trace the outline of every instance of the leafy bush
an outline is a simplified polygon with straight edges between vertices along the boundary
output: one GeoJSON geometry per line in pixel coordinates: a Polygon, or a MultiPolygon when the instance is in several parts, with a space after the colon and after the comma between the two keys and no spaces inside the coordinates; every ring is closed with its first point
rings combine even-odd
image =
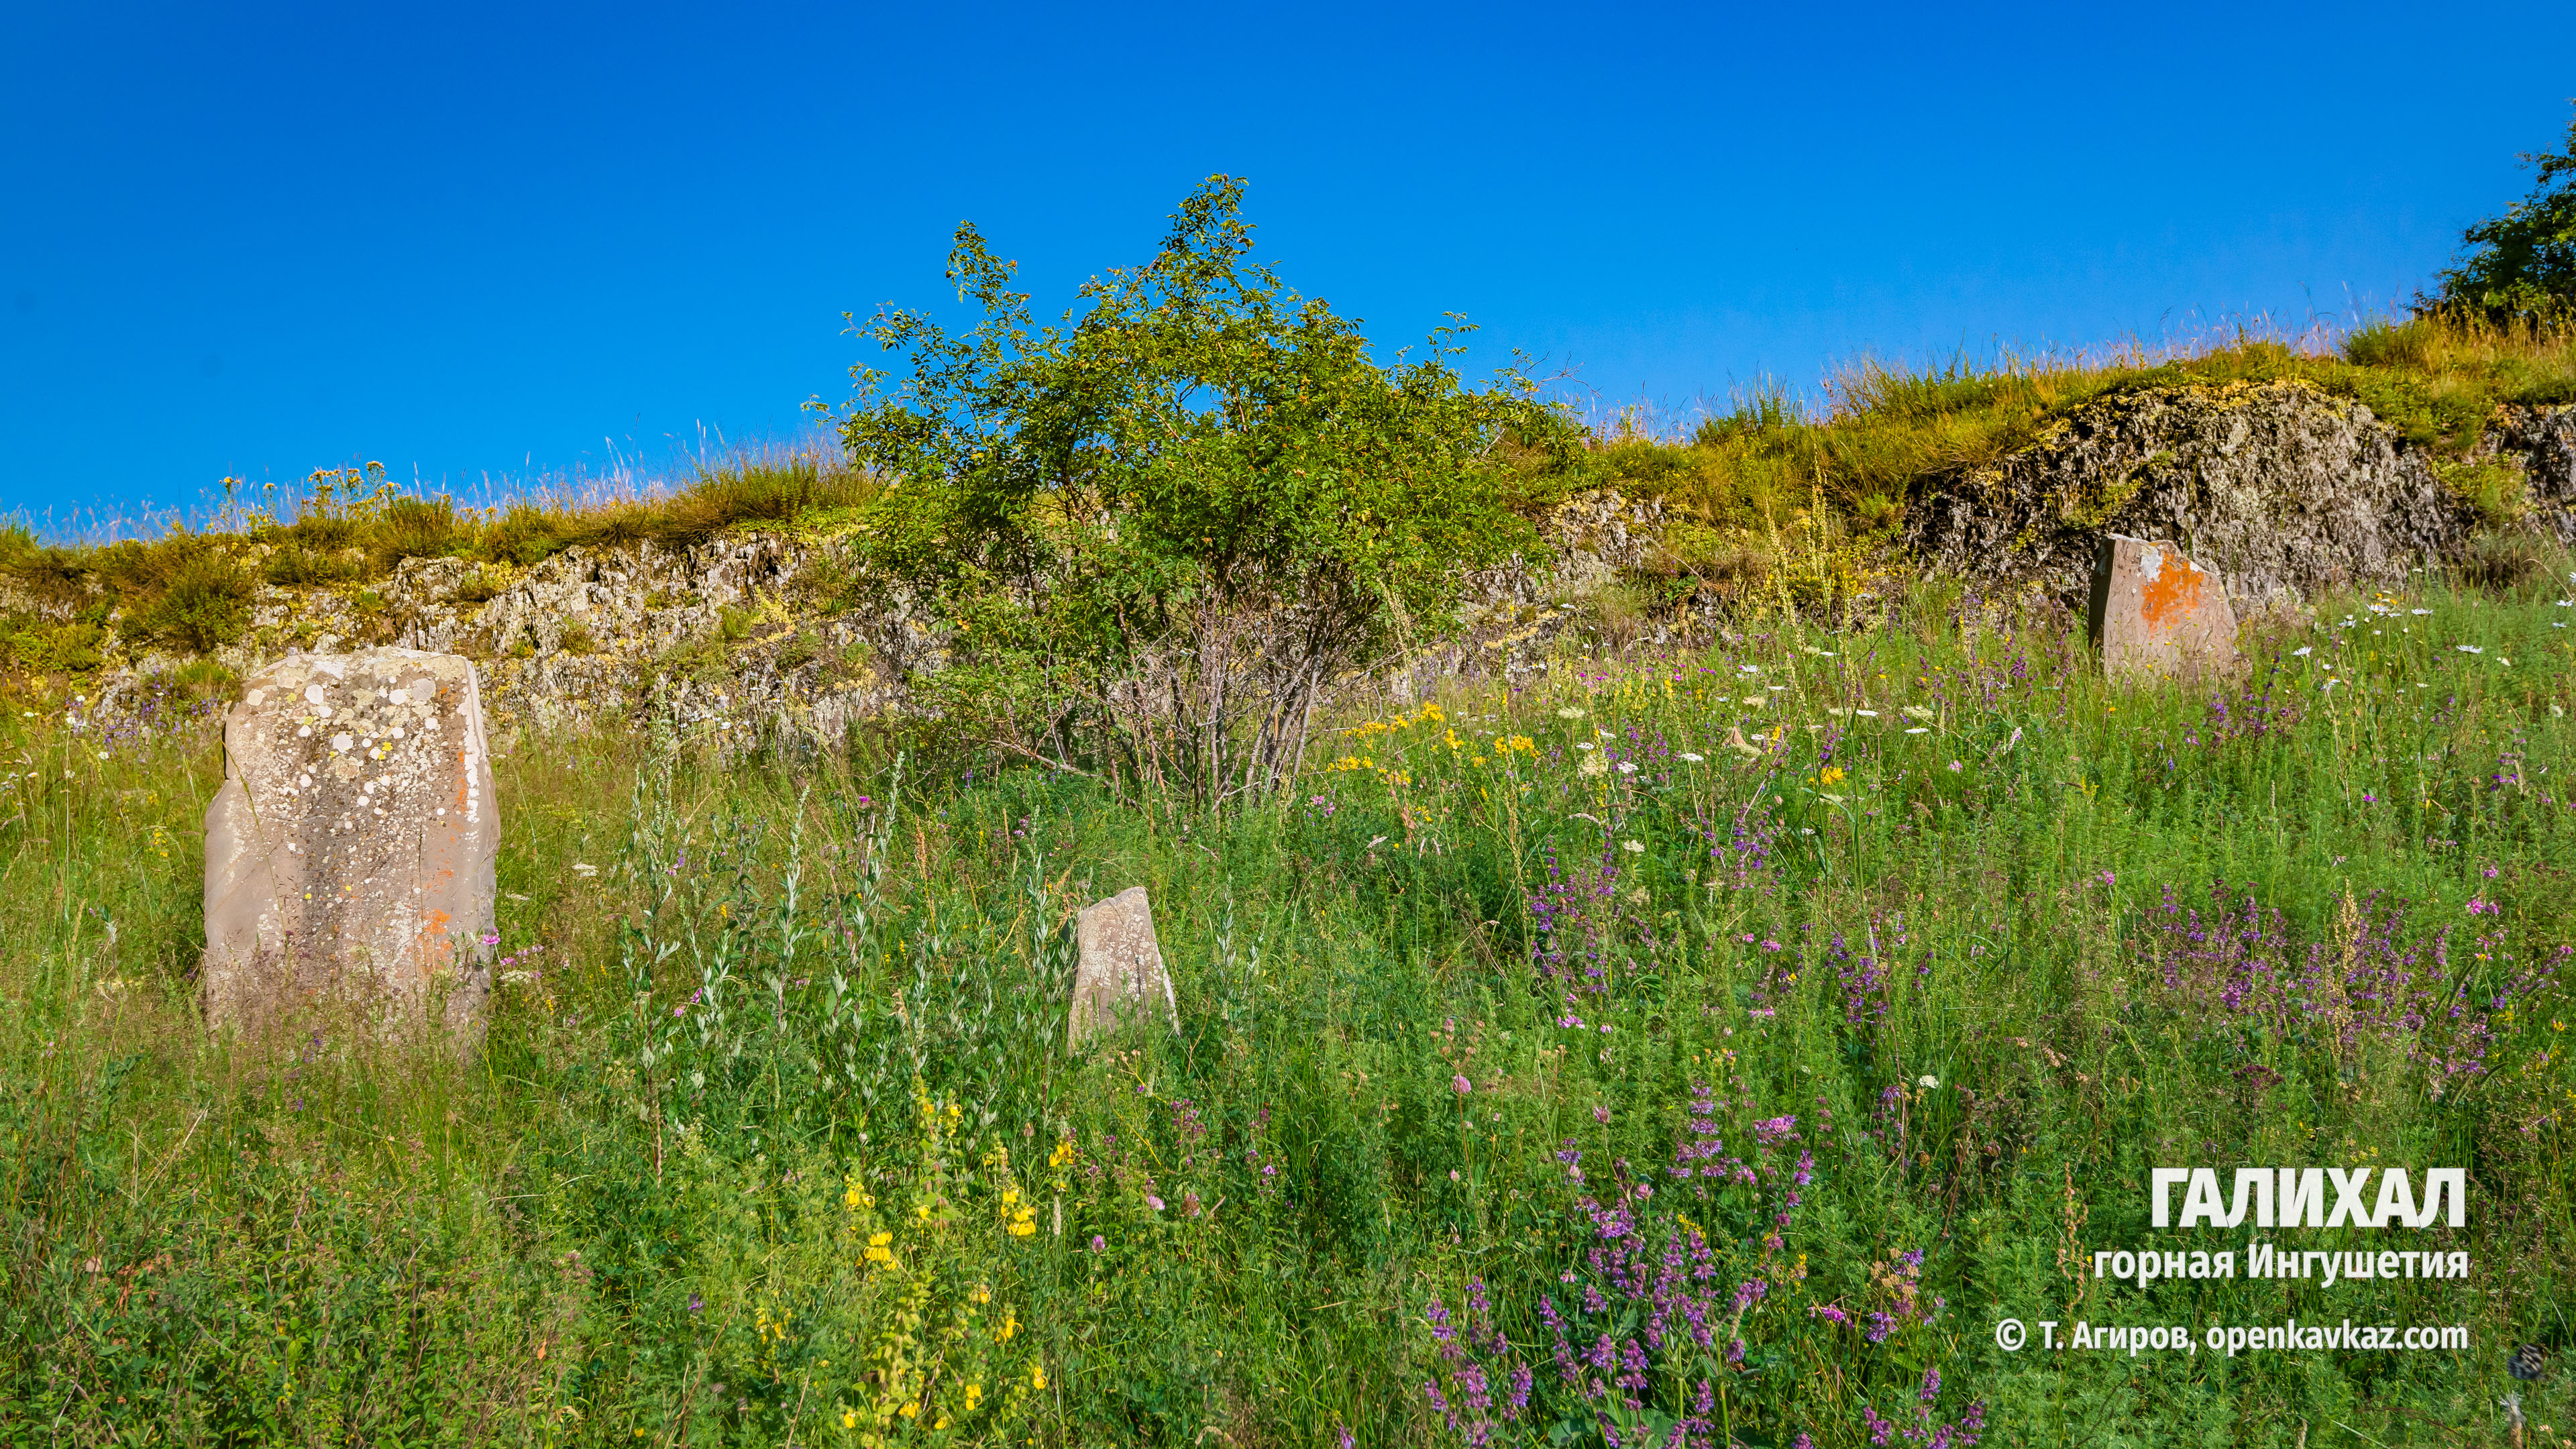
{"type": "Polygon", "coordinates": [[[2576,120],[2571,120],[2563,152],[2526,154],[2522,159],[2537,170],[2532,194],[2500,215],[2473,223],[2462,235],[2466,253],[2454,266],[2438,273],[2439,290],[2419,303],[2426,309],[2469,312],[2496,321],[2562,318],[2576,308],[2576,120]]]}
{"type": "Polygon", "coordinates": [[[80,620],[58,622],[33,614],[18,614],[0,620],[0,639],[12,659],[24,668],[41,673],[84,673],[96,669],[103,661],[98,649],[106,630],[99,624],[80,620]]]}
{"type": "Polygon", "coordinates": [[[1458,572],[1535,544],[1515,505],[1533,493],[1521,451],[1567,448],[1571,432],[1514,370],[1473,389],[1450,367],[1453,331],[1436,333],[1424,358],[1381,368],[1354,325],[1251,260],[1251,228],[1239,217],[1241,183],[1218,176],[1187,198],[1154,260],[1085,285],[1064,327],[1040,327],[973,225],[960,227],[948,272],[984,318],[957,338],[921,313],[883,311],[864,333],[909,363],[903,380],[864,366],[840,433],[852,463],[889,481],[863,517],[864,559],[929,597],[953,625],[955,668],[936,683],[942,706],[1022,751],[1087,755],[1128,773],[1184,782],[1203,800],[1269,787],[1293,770],[1325,686],[1406,634],[1432,636],[1446,626],[1458,572]]]}
{"type": "Polygon", "coordinates": [[[192,553],[176,566],[158,595],[141,609],[135,621],[138,632],[152,640],[202,653],[235,640],[250,626],[249,606],[257,591],[252,577],[227,554],[209,549],[192,553]]]}

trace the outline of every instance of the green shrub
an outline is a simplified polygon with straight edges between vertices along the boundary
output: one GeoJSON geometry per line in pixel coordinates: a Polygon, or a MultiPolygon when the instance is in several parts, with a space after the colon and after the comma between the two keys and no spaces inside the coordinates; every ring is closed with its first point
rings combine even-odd
{"type": "Polygon", "coordinates": [[[954,631],[939,708],[969,711],[964,724],[1058,756],[1070,748],[1112,767],[1186,781],[1205,800],[1270,788],[1287,778],[1325,685],[1351,666],[1448,628],[1458,572],[1537,544],[1517,508],[1558,481],[1544,466],[1572,453],[1572,430],[1516,371],[1471,388],[1454,369],[1455,331],[1438,331],[1421,359],[1379,367],[1355,326],[1253,261],[1238,181],[1217,176],[1186,199],[1155,259],[1082,288],[1080,313],[1063,327],[1038,327],[1010,272],[970,224],[958,230],[949,273],[984,318],[957,338],[921,313],[884,312],[865,334],[908,360],[902,383],[868,367],[840,433],[854,470],[889,480],[858,538],[864,560],[934,602],[954,631]]]}
{"type": "Polygon", "coordinates": [[[19,614],[0,621],[0,638],[12,660],[25,669],[41,673],[85,673],[97,669],[103,661],[98,649],[106,630],[98,623],[85,621],[56,622],[35,614],[19,614]]]}
{"type": "Polygon", "coordinates": [[[211,700],[229,697],[239,685],[239,677],[233,670],[214,659],[201,657],[187,662],[168,674],[169,682],[190,699],[211,700]]]}
{"type": "Polygon", "coordinates": [[[279,533],[297,545],[314,552],[335,556],[342,551],[362,544],[365,530],[359,520],[345,513],[316,509],[307,511],[279,533]]]}
{"type": "Polygon", "coordinates": [[[280,544],[264,564],[262,574],[268,583],[290,587],[306,587],[344,582],[356,575],[357,569],[338,551],[313,549],[290,540],[280,544]]]}
{"type": "Polygon", "coordinates": [[[157,596],[143,607],[136,618],[137,632],[154,641],[202,653],[238,639],[250,624],[250,605],[257,591],[252,577],[227,555],[210,549],[192,553],[176,566],[157,596]]]}
{"type": "Polygon", "coordinates": [[[396,498],[385,505],[370,527],[371,563],[378,572],[389,572],[404,560],[416,557],[441,557],[464,550],[473,538],[447,498],[415,498],[396,498]]]}
{"type": "Polygon", "coordinates": [[[89,571],[77,550],[40,544],[23,524],[0,525],[0,575],[15,582],[42,602],[61,603],[80,597],[89,571]]]}
{"type": "Polygon", "coordinates": [[[2495,320],[2561,320],[2576,308],[2576,121],[2569,122],[2564,151],[2523,157],[2537,172],[2532,194],[2500,215],[2474,223],[2463,233],[2464,255],[2454,266],[2438,274],[2439,291],[2421,301],[2426,310],[2463,310],[2495,320]]]}
{"type": "Polygon", "coordinates": [[[566,520],[560,515],[524,502],[511,505],[498,520],[485,527],[479,543],[480,551],[488,558],[525,565],[538,563],[566,545],[566,520]]]}
{"type": "Polygon", "coordinates": [[[2485,459],[2435,459],[2434,472],[2455,495],[2470,506],[2489,526],[2504,527],[2519,523],[2529,512],[2528,482],[2521,468],[2510,463],[2485,459]]]}

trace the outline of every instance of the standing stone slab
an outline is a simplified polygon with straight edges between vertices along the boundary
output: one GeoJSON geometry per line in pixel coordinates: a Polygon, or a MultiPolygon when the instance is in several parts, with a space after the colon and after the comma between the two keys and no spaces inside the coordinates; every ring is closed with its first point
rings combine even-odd
{"type": "Polygon", "coordinates": [[[380,1031],[403,1036],[435,1019],[452,1032],[479,1033],[488,996],[499,823],[476,670],[464,657],[397,648],[336,655],[292,655],[253,676],[225,719],[225,780],[206,813],[205,930],[201,991],[208,1022],[256,1030],[296,1010],[328,1001],[356,1010],[380,1031]]]}
{"type": "Polygon", "coordinates": [[[1123,1022],[1151,1016],[1158,1001],[1165,1020],[1178,1030],[1176,998],[1158,948],[1146,889],[1135,887],[1080,911],[1077,920],[1079,960],[1070,1003],[1068,1045],[1078,1049],[1092,1036],[1113,1030],[1123,1022]]]}
{"type": "Polygon", "coordinates": [[[2207,678],[2231,672],[2237,664],[2237,624],[2222,581],[2170,545],[2111,534],[2101,537],[2094,566],[2088,624],[2106,674],[2114,679],[2133,676],[2207,678]]]}

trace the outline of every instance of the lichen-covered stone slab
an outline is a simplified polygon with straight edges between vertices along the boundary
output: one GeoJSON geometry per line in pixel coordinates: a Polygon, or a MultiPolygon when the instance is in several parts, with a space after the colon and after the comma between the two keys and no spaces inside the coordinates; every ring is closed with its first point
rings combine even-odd
{"type": "Polygon", "coordinates": [[[1147,890],[1136,886],[1082,910],[1077,917],[1079,960],[1070,1003],[1068,1045],[1077,1049],[1095,1035],[1117,1029],[1118,1025],[1159,1015],[1176,1031],[1178,1027],[1176,999],[1156,941],[1147,890]]]}
{"type": "Polygon", "coordinates": [[[378,1031],[402,1036],[431,1024],[470,1034],[479,1031],[488,994],[499,821],[476,670],[464,657],[382,647],[353,654],[291,655],[252,676],[224,719],[225,781],[207,810],[201,995],[208,1022],[256,1030],[317,1005],[351,1010],[378,1031]]]}
{"type": "Polygon", "coordinates": [[[2113,678],[2158,677],[2208,678],[2230,673],[2237,665],[2237,624],[2222,581],[2168,543],[2151,542],[2114,534],[2102,537],[2096,555],[2088,622],[2106,674],[2113,678]]]}

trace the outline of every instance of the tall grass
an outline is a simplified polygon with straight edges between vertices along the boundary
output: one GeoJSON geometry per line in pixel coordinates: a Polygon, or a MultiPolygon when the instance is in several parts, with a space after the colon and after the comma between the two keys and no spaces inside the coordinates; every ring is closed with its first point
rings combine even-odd
{"type": "Polygon", "coordinates": [[[780,526],[858,506],[874,495],[873,481],[847,467],[836,451],[820,447],[767,447],[701,454],[681,477],[653,481],[625,469],[604,479],[564,477],[521,487],[485,488],[480,501],[402,490],[378,465],[319,471],[291,488],[239,489],[195,524],[174,518],[166,529],[85,543],[48,542],[25,519],[0,527],[0,578],[48,604],[111,595],[128,604],[156,602],[189,563],[215,555],[245,567],[256,561],[270,582],[290,586],[349,583],[383,578],[409,558],[442,557],[527,566],[574,546],[650,544],[687,548],[745,523],[780,526]]]}
{"type": "Polygon", "coordinates": [[[2153,388],[2298,381],[2367,405],[2411,444],[2455,460],[2473,449],[2497,405],[2576,402],[2576,326],[2492,323],[2470,315],[2436,314],[2366,321],[2347,331],[2282,332],[2255,326],[2157,348],[1968,359],[1914,369],[1863,358],[1828,378],[1820,407],[1806,406],[1776,386],[1739,395],[1727,412],[1704,419],[1687,441],[1637,430],[1605,432],[1600,461],[1607,475],[1629,491],[1661,499],[1679,521],[1667,538],[1666,570],[1720,588],[1766,582],[1784,563],[1778,533],[1812,527],[1833,544],[1883,542],[1893,536],[1921,483],[2030,447],[2053,421],[2097,399],[2153,388]]]}
{"type": "Polygon", "coordinates": [[[1981,1427],[1987,1444],[2494,1442],[2508,1390],[2535,1424],[2576,1412],[2563,1366],[2531,1385],[2504,1376],[2515,1342],[2564,1343],[2576,1180],[2567,1157],[2571,817],[2570,612],[2537,582],[2334,604],[2313,628],[2251,642],[2252,673],[2218,692],[2107,687],[2064,622],[1921,599],[1860,634],[1756,633],[1705,655],[1565,662],[1538,682],[1347,717],[1311,779],[1274,808],[1214,817],[1003,761],[707,760],[628,741],[532,739],[503,762],[503,978],[488,1042],[470,1062],[392,1055],[325,1024],[261,1044],[205,1038],[188,1004],[198,933],[197,815],[218,774],[205,745],[100,744],[44,718],[0,723],[11,775],[0,793],[0,1422],[26,1440],[1409,1444],[1665,1442],[1854,1445],[1981,1427]],[[2417,1234],[2148,1228],[2150,1166],[2465,1166],[2470,1226],[2417,1234]],[[1183,1019],[1075,1057],[1062,1044],[1069,908],[1137,884],[1150,888],[1183,1019]],[[2467,1353],[2004,1353],[2002,1317],[2073,1324],[2466,1323],[2467,1353]],[[2238,1251],[2259,1236],[2299,1248],[2467,1250],[2468,1280],[2097,1282],[2091,1252],[2148,1246],[2238,1251]]]}

